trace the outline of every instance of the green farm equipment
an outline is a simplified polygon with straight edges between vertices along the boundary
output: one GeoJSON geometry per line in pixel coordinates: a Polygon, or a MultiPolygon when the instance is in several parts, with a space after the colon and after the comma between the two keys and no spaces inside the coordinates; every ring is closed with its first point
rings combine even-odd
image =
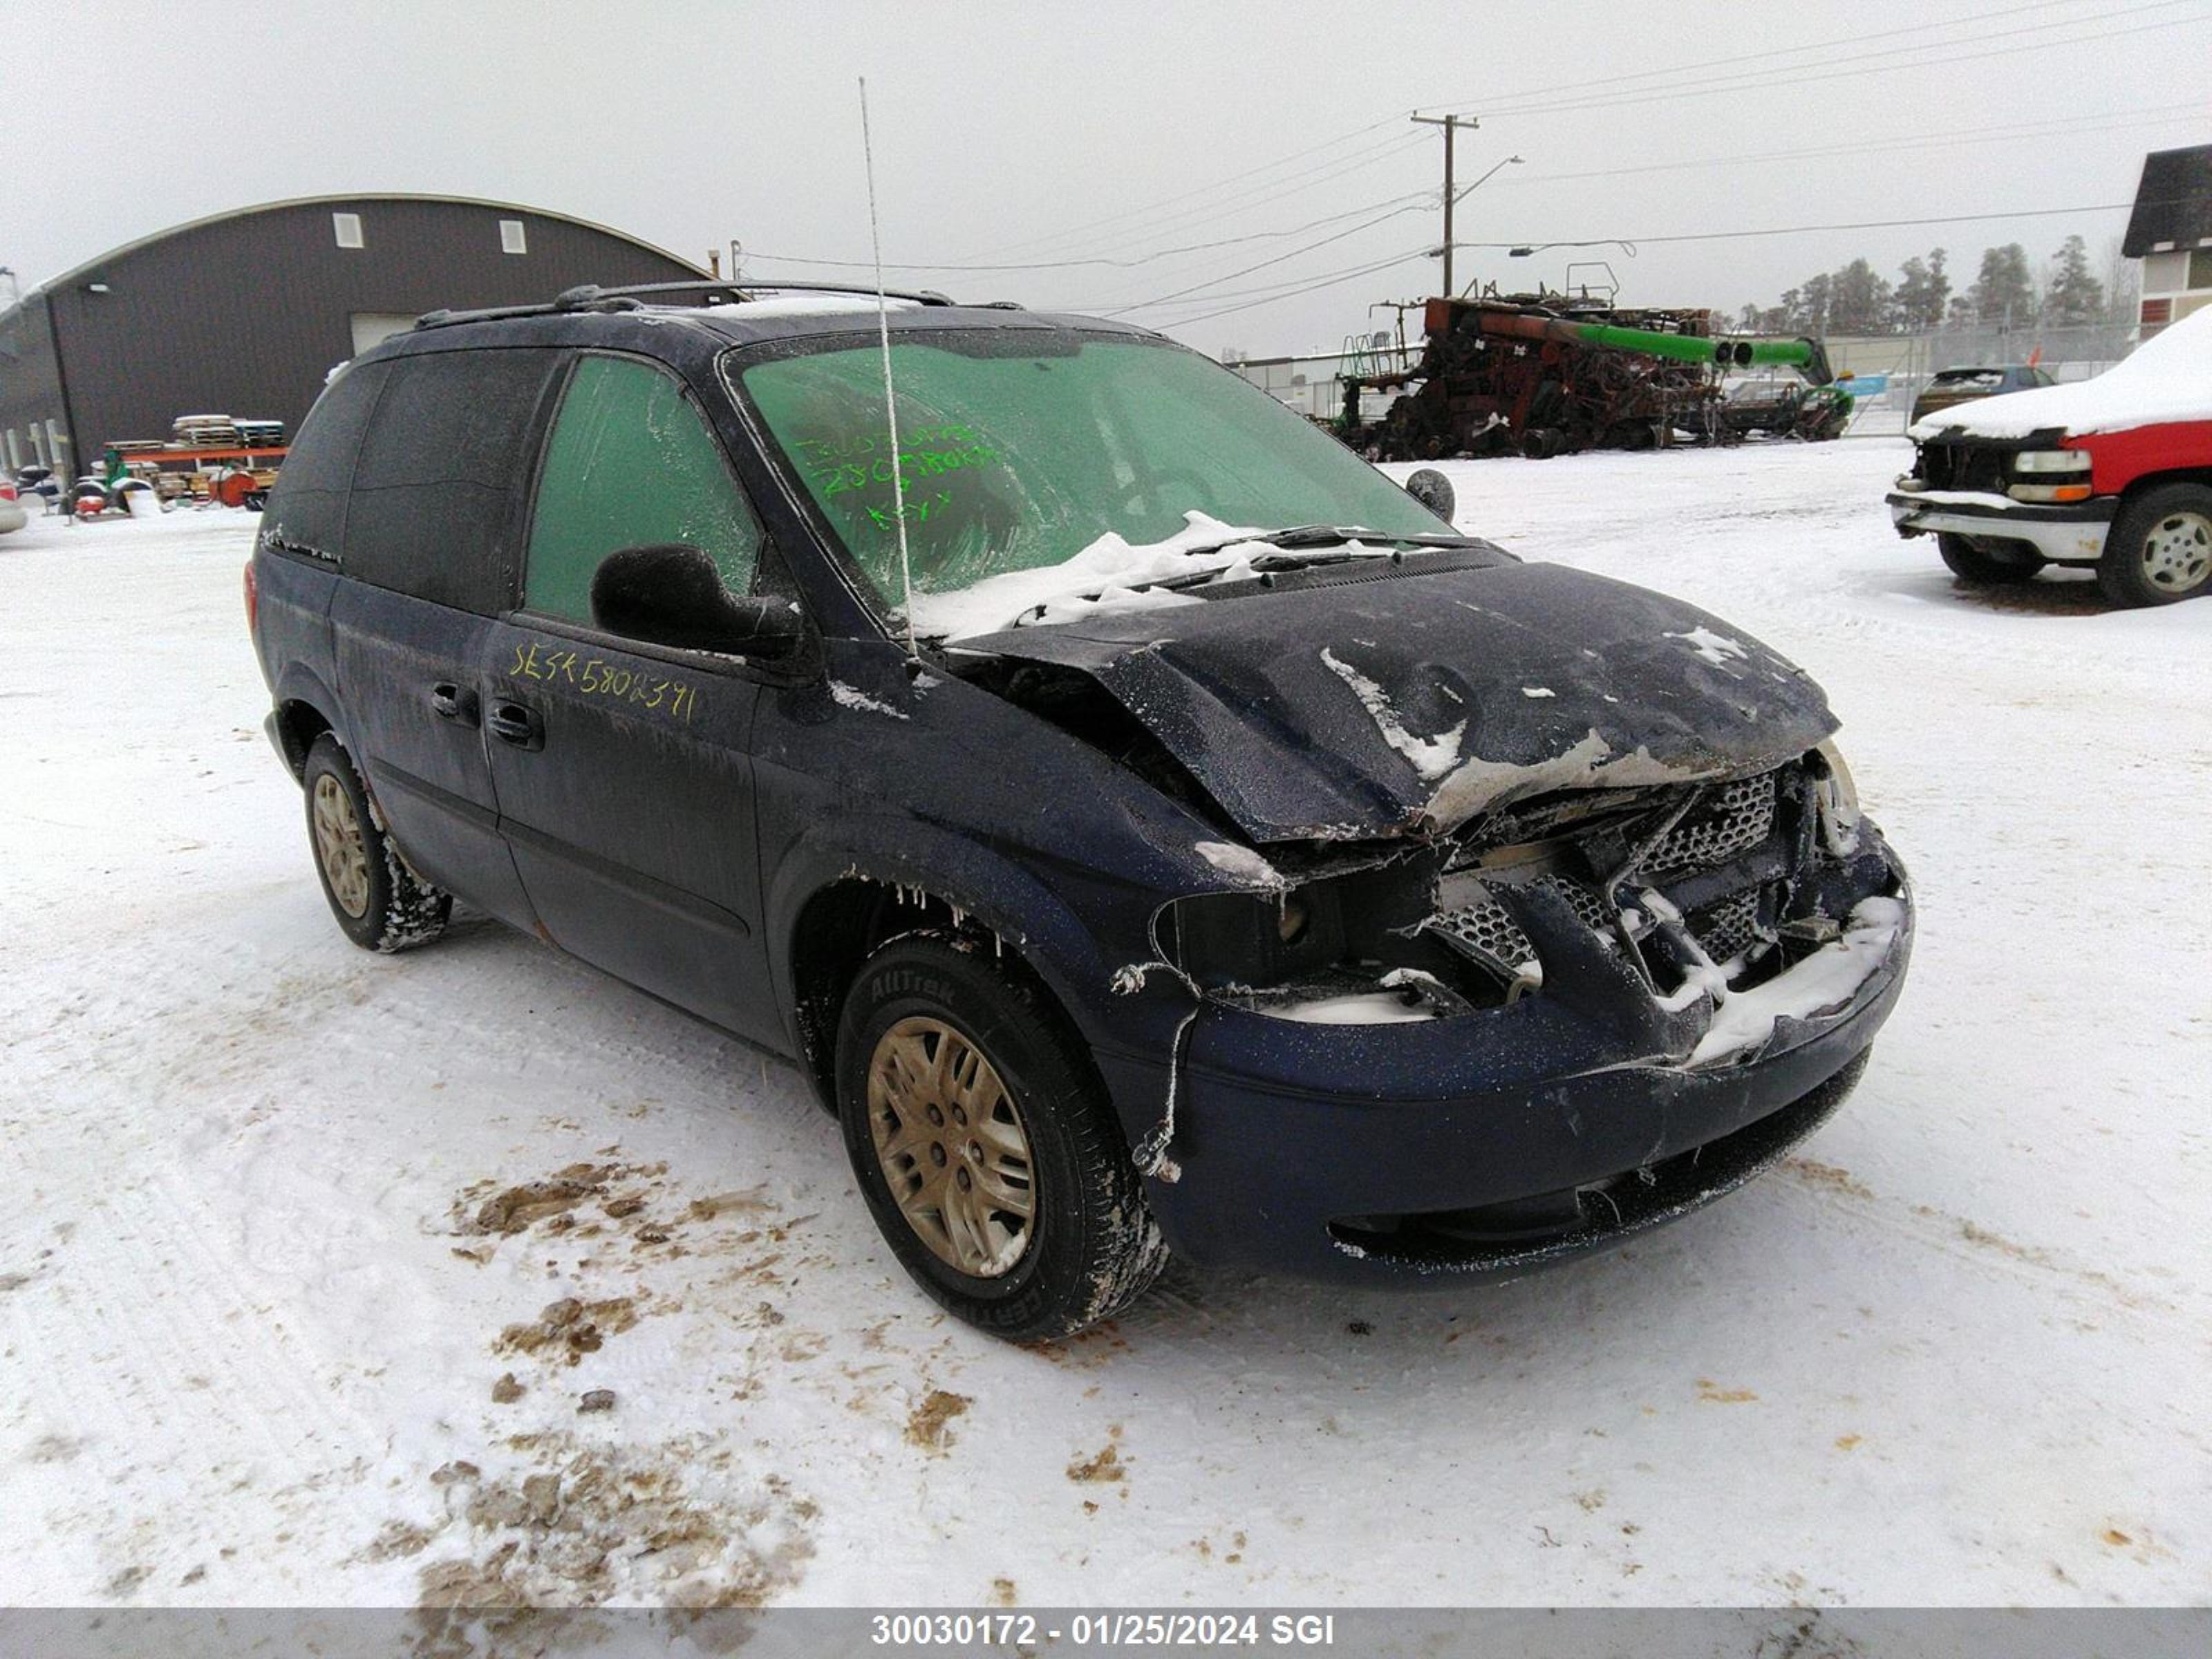
{"type": "Polygon", "coordinates": [[[1762,432],[1819,441],[1841,434],[1852,404],[1847,390],[1833,386],[1825,351],[1818,340],[1717,335],[1710,311],[1625,310],[1553,295],[1428,300],[1423,356],[1411,368],[1383,374],[1352,364],[1343,377],[1339,434],[1377,459],[1404,460],[1515,452],[1537,458],[1591,447],[1647,448],[1680,440],[1723,443],[1762,432]],[[1404,392],[1381,420],[1363,422],[1360,404],[1367,390],[1404,392]],[[1777,372],[1758,380],[1740,378],[1759,368],[1777,372]]]}

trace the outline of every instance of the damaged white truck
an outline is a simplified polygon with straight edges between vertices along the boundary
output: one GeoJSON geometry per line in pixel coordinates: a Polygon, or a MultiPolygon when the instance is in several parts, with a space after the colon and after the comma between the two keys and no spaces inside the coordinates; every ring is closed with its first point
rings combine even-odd
{"type": "Polygon", "coordinates": [[[672,294],[579,291],[546,306],[430,319],[349,367],[311,416],[273,499],[248,584],[278,748],[307,787],[310,843],[340,927],[373,949],[423,942],[458,896],[801,1066],[839,1116],[862,1195],[915,1282],[964,1320],[1016,1339],[1062,1334],[1113,1313],[1148,1284],[1167,1254],[1327,1279],[1421,1285],[1517,1272],[1620,1241],[1726,1193],[1812,1131],[1849,1092],[1901,987],[1913,931],[1906,876],[1856,799],[1826,701],[1799,669],[1717,617],[1643,589],[1516,559],[1434,510],[1237,376],[1141,329],[908,295],[878,325],[872,299],[720,289],[672,294]],[[468,480],[410,459],[438,447],[471,458],[468,480]]]}

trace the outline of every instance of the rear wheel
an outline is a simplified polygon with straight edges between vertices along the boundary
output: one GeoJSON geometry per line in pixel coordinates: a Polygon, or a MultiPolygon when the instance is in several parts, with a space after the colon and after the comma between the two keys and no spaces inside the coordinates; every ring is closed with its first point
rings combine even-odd
{"type": "Polygon", "coordinates": [[[1018,1341],[1064,1336],[1112,1315],[1144,1291],[1164,1263],[1166,1250],[1150,1214],[1127,1145],[1080,1042],[1042,990],[945,936],[914,934],[884,945],[855,977],[841,1020],[836,1060],[838,1107],[849,1158],[876,1223],[907,1272],[927,1293],[966,1322],[1018,1341]]]}
{"type": "Polygon", "coordinates": [[[350,940],[363,948],[387,953],[428,942],[441,933],[451,912],[451,896],[416,877],[386,834],[347,752],[335,736],[325,732],[313,742],[303,770],[307,827],[319,877],[335,919],[350,940]]]}
{"type": "Polygon", "coordinates": [[[1976,585],[2017,584],[2031,580],[2042,568],[2046,561],[2025,545],[1949,532],[1938,532],[1938,549],[1944,563],[1961,580],[1976,585]]]}
{"type": "Polygon", "coordinates": [[[2212,583],[2212,487],[2177,483],[2148,490],[2124,507],[2115,520],[2098,568],[2099,584],[2107,598],[2122,605],[2143,606],[2172,603],[2204,592],[2212,583]]]}

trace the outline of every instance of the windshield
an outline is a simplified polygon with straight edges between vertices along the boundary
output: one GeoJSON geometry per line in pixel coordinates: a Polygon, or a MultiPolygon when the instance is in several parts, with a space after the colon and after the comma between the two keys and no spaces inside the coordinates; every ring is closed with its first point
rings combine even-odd
{"type": "MultiPolygon", "coordinates": [[[[1450,527],[1332,438],[1242,379],[1198,355],[1163,343],[1024,328],[895,337],[891,351],[917,628],[933,632],[921,596],[963,593],[990,580],[1071,563],[1069,588],[1129,580],[1130,556],[1219,543],[1224,534],[1316,525],[1357,526],[1389,538],[1448,534],[1450,527]]],[[[851,338],[750,364],[738,378],[776,447],[887,613],[902,610],[896,505],[889,458],[880,345],[851,338]]]]}

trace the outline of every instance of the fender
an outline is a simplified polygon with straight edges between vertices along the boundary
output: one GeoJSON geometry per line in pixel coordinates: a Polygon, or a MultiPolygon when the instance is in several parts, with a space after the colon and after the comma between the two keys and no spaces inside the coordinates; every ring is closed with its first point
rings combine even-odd
{"type": "MultiPolygon", "coordinates": [[[[772,987],[792,1038],[793,1053],[801,1053],[793,973],[798,920],[806,902],[823,889],[850,878],[916,889],[957,908],[996,933],[1044,982],[1091,1045],[1143,1043],[1151,1034],[1131,1029],[1137,1000],[1114,998],[1110,986],[1121,951],[1138,956],[1148,947],[1140,933],[1123,939],[1085,922],[1057,895],[1015,862],[973,839],[909,817],[873,813],[811,827],[784,851],[763,897],[772,987]]],[[[1156,1040],[1164,1042],[1170,1028],[1164,1022],[1156,1040]]]]}
{"type": "MultiPolygon", "coordinates": [[[[276,710],[291,702],[304,703],[315,708],[349,750],[355,747],[343,706],[332,690],[313,669],[295,659],[283,666],[272,688],[272,702],[276,710]]],[[[305,755],[297,759],[287,752],[283,757],[296,778],[305,755]]]]}

